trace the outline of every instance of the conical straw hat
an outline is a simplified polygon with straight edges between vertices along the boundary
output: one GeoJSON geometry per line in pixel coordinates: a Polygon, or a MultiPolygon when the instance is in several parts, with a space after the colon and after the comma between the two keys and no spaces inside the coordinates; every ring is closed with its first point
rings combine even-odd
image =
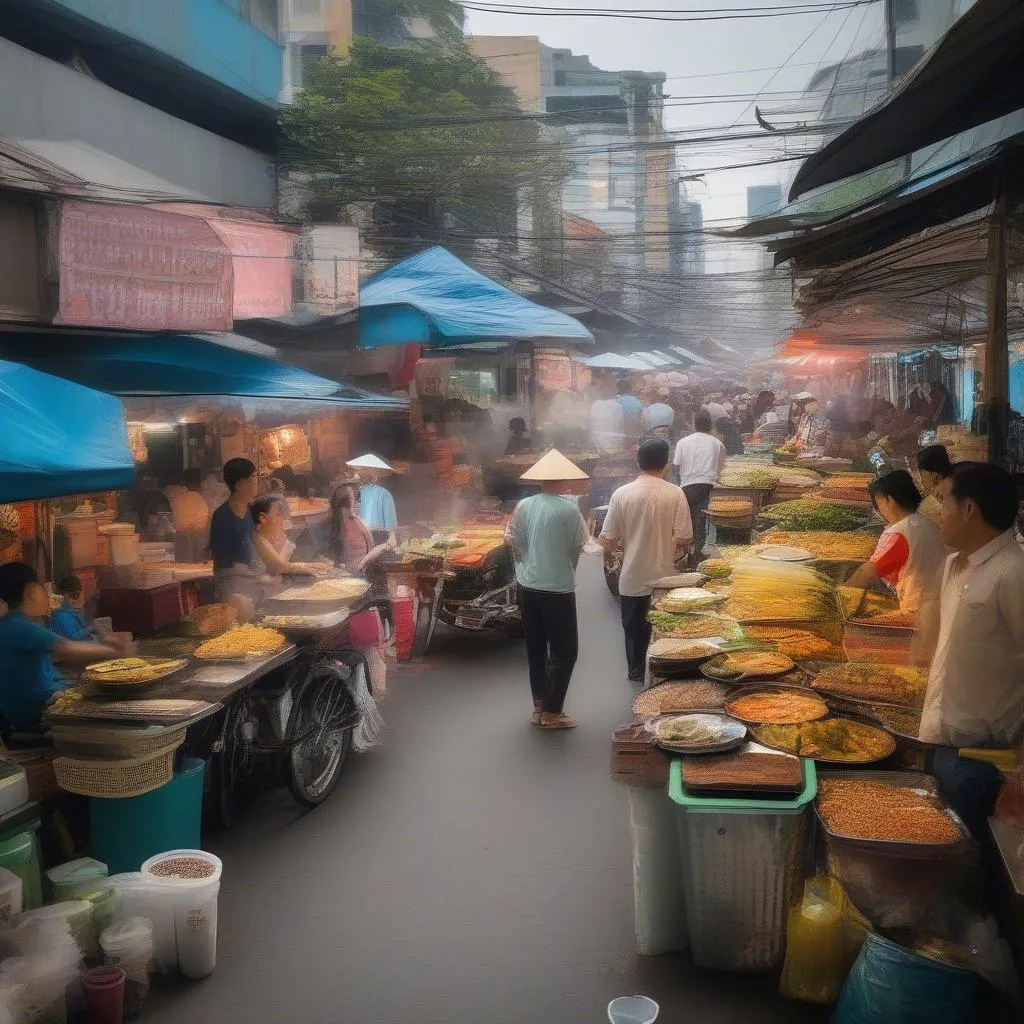
{"type": "Polygon", "coordinates": [[[580,480],[585,480],[590,477],[556,449],[552,449],[521,476],[524,481],[546,482],[580,480]]]}
{"type": "Polygon", "coordinates": [[[366,454],[348,461],[346,465],[350,467],[358,468],[384,470],[393,472],[392,467],[383,460],[372,454],[366,454]]]}

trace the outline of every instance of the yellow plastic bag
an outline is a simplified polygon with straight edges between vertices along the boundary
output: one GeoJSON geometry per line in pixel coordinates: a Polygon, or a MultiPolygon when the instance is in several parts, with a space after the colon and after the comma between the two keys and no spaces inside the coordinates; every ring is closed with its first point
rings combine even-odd
{"type": "Polygon", "coordinates": [[[780,994],[787,998],[830,1005],[837,1000],[847,976],[871,927],[866,918],[853,906],[840,883],[830,876],[816,876],[806,881],[802,900],[791,909],[788,920],[786,957],[780,981],[780,994]]]}

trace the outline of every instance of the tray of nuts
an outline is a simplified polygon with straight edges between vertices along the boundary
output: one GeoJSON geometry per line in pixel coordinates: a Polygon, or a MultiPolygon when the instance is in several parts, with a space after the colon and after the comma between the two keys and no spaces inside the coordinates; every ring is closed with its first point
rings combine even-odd
{"type": "Polygon", "coordinates": [[[912,772],[862,771],[820,772],[818,796],[815,801],[815,812],[828,840],[869,852],[921,859],[943,859],[960,854],[971,837],[961,819],[941,798],[936,781],[930,776],[912,772]]]}

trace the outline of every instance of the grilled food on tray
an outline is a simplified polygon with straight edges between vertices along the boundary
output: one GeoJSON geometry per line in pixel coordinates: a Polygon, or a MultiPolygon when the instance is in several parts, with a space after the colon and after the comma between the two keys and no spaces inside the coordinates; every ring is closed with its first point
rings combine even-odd
{"type": "Polygon", "coordinates": [[[800,756],[832,761],[854,763],[869,763],[889,756],[895,748],[895,741],[883,730],[849,719],[837,717],[824,720],[798,724],[766,724],[753,727],[752,733],[759,742],[800,756]]]}
{"type": "Polygon", "coordinates": [[[899,611],[898,600],[886,594],[857,587],[839,586],[837,590],[844,614],[846,618],[859,620],[899,611]]]}
{"type": "Polygon", "coordinates": [[[809,722],[825,717],[829,709],[823,700],[815,694],[793,690],[766,690],[742,693],[726,702],[726,709],[729,714],[743,721],[762,724],[789,724],[809,722]]]}
{"type": "Polygon", "coordinates": [[[922,707],[927,680],[926,675],[916,668],[900,666],[859,662],[824,666],[811,684],[813,689],[826,690],[848,698],[914,707],[922,707]]]}
{"type": "Polygon", "coordinates": [[[185,659],[162,659],[130,657],[95,663],[86,669],[84,675],[87,680],[104,684],[124,684],[145,682],[167,674],[185,665],[185,659]]]}
{"type": "Polygon", "coordinates": [[[275,629],[252,625],[243,625],[234,628],[200,645],[195,652],[196,657],[205,660],[243,660],[248,658],[268,655],[281,649],[287,642],[285,637],[275,629]]]}

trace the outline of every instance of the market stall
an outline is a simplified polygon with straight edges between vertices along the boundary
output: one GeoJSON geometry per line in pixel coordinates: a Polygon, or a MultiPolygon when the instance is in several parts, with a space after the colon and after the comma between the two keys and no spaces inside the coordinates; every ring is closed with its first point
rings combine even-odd
{"type": "MultiPolygon", "coordinates": [[[[926,1020],[982,1020],[985,987],[1014,985],[1012,962],[991,918],[996,911],[1013,938],[1013,912],[978,899],[962,900],[973,871],[971,835],[931,775],[929,745],[917,738],[927,675],[913,663],[909,640],[915,629],[894,625],[893,601],[880,592],[843,589],[837,565],[856,565],[870,555],[876,541],[847,492],[859,482],[841,478],[833,490],[846,496],[767,507],[776,519],[754,545],[723,546],[720,559],[705,560],[695,575],[668,579],[655,589],[647,681],[632,703],[633,722],[614,733],[611,776],[626,786],[631,806],[637,946],[646,955],[689,949],[699,969],[780,971],[780,992],[791,999],[839,1004],[839,1013],[854,1013],[871,992],[898,993],[919,981],[941,997],[916,996],[926,1020]]],[[[975,751],[1003,766],[1010,780],[992,827],[1012,908],[1016,906],[1024,820],[1014,768],[1023,751],[975,751]]],[[[912,1019],[886,1015],[837,1019],[912,1019]]]]}

